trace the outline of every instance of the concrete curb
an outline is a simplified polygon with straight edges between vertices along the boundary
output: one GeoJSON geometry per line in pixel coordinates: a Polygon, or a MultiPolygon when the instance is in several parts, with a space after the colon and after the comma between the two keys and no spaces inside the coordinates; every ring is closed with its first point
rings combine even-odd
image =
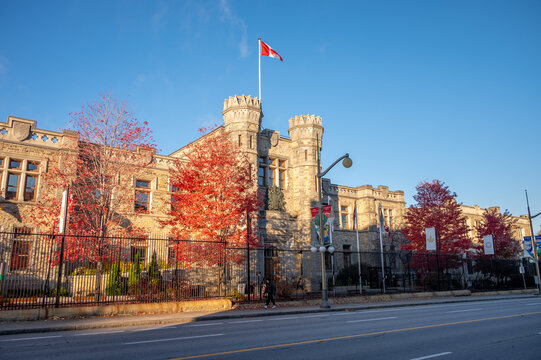
{"type": "Polygon", "coordinates": [[[172,313],[202,311],[214,311],[229,310],[233,307],[230,299],[214,299],[212,300],[200,300],[177,302],[149,303],[127,304],[76,307],[35,309],[23,310],[8,310],[0,312],[0,321],[43,320],[57,318],[67,318],[114,315],[125,315],[143,313],[172,313]]]}

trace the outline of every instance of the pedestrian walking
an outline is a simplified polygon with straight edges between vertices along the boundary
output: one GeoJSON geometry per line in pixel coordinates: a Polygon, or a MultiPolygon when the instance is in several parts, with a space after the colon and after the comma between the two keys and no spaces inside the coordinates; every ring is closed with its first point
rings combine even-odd
{"type": "Polygon", "coordinates": [[[264,307],[266,309],[267,309],[270,303],[271,301],[273,305],[272,308],[276,308],[275,297],[276,292],[276,288],[273,282],[269,279],[267,279],[265,283],[265,287],[266,303],[264,307]]]}

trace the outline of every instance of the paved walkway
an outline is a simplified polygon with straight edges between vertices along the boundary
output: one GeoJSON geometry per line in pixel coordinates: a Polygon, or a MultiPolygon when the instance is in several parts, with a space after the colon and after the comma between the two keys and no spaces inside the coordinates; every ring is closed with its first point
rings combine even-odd
{"type": "Polygon", "coordinates": [[[252,304],[231,310],[215,312],[190,312],[159,314],[119,315],[115,316],[67,319],[57,319],[30,321],[12,321],[0,323],[0,335],[60,331],[137,326],[167,325],[179,324],[198,321],[283,315],[290,314],[310,313],[336,311],[354,311],[368,309],[450,303],[481,301],[491,301],[518,298],[532,298],[538,295],[524,294],[514,294],[510,295],[482,296],[442,297],[423,299],[397,300],[341,304],[335,304],[329,309],[322,309],[317,305],[301,305],[290,303],[277,303],[278,307],[274,309],[264,309],[262,304],[252,304]]]}

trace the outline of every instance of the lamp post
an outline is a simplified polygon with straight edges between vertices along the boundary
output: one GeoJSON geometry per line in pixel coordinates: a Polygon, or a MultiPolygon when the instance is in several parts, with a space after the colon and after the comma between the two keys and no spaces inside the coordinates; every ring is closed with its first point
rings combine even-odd
{"type": "Polygon", "coordinates": [[[531,216],[528,197],[527,190],[525,190],[526,197],[528,210],[528,214],[530,226],[531,236],[533,255],[535,261],[536,275],[537,280],[536,283],[538,289],[538,293],[541,293],[540,283],[541,279],[540,276],[539,261],[537,251],[537,245],[534,232],[533,227],[532,219],[536,217],[541,214],[541,212],[533,216],[531,216]]]}
{"type": "MultiPolygon", "coordinates": [[[[319,249],[321,257],[321,275],[322,291],[321,308],[331,308],[328,299],[328,292],[325,263],[325,253],[326,249],[324,245],[322,210],[322,177],[333,167],[340,161],[343,160],[343,166],[347,168],[351,167],[353,162],[349,157],[349,154],[346,154],[337,159],[336,161],[323,172],[319,171],[317,175],[318,181],[318,196],[319,204],[318,208],[319,220],[319,231],[320,245],[319,249]]],[[[318,170],[321,170],[319,145],[318,143],[318,170]]],[[[329,247],[328,251],[332,254],[334,251],[334,247],[329,247]]],[[[314,247],[310,250],[314,253],[318,250],[314,247]]]]}

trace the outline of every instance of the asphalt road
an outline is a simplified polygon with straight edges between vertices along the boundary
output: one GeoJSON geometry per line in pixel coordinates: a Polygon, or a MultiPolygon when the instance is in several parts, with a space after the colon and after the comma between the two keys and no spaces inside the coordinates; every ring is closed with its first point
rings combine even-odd
{"type": "Polygon", "coordinates": [[[460,359],[521,359],[541,359],[541,299],[537,298],[515,299],[380,309],[344,312],[336,312],[208,321],[173,326],[108,329],[0,336],[0,359],[234,359],[408,359],[439,359],[443,360],[460,359]]]}

